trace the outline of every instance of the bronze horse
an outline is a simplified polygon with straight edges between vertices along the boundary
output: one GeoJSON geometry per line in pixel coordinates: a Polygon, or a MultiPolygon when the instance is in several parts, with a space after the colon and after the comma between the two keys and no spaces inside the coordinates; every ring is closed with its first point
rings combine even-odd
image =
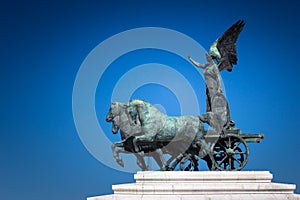
{"type": "MultiPolygon", "coordinates": [[[[143,170],[147,170],[147,167],[143,158],[144,155],[152,156],[161,168],[161,170],[173,170],[180,161],[181,163],[181,170],[185,169],[182,163],[189,160],[190,164],[185,170],[194,167],[194,170],[198,170],[198,157],[202,146],[204,146],[203,133],[204,131],[203,124],[198,116],[191,116],[171,117],[162,113],[149,103],[141,100],[132,100],[127,103],[112,102],[105,121],[112,122],[112,131],[115,135],[120,128],[120,132],[122,141],[116,142],[112,145],[113,154],[117,162],[122,166],[125,166],[119,155],[120,152],[125,153],[133,153],[137,158],[137,164],[143,170]],[[166,161],[163,154],[168,154],[172,156],[166,161]],[[169,166],[173,160],[174,161],[170,168],[169,166]],[[115,150],[117,146],[119,150],[115,150]]],[[[208,156],[201,155],[200,157],[207,161],[208,156]]]]}

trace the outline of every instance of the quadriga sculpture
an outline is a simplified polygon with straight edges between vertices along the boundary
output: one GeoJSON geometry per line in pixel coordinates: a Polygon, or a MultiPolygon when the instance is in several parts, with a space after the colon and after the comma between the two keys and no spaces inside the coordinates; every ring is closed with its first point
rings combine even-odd
{"type": "Polygon", "coordinates": [[[220,72],[223,70],[232,71],[233,65],[237,65],[237,60],[236,41],[245,24],[243,20],[239,20],[223,33],[223,35],[213,42],[208,53],[206,55],[207,63],[203,64],[199,63],[192,59],[190,55],[188,57],[192,64],[201,69],[202,67],[206,85],[206,113],[198,116],[189,116],[171,117],[162,113],[149,103],[141,100],[132,100],[126,103],[113,102],[107,116],[106,120],[113,123],[113,133],[117,133],[120,128],[122,141],[114,143],[112,146],[114,156],[119,164],[123,166],[124,164],[118,152],[133,153],[137,156],[137,164],[144,170],[148,169],[143,158],[146,154],[154,158],[162,170],[174,170],[180,161],[180,170],[198,170],[198,157],[206,160],[209,170],[241,170],[247,163],[249,156],[249,151],[248,142],[259,142],[264,138],[264,134],[245,134],[235,127],[235,123],[231,119],[229,106],[226,98],[223,93],[222,80],[220,72]],[[207,123],[212,129],[204,130],[203,123],[207,123]],[[165,159],[164,154],[172,155],[167,162],[165,159]]]}

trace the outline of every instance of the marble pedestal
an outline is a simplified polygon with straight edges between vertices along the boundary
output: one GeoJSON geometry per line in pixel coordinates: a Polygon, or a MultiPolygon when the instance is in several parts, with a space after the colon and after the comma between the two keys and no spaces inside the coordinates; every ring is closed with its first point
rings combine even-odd
{"type": "Polygon", "coordinates": [[[267,171],[205,171],[195,172],[173,171],[146,171],[144,172],[139,172],[134,175],[135,183],[115,185],[111,186],[115,194],[87,198],[87,200],[160,200],[164,199],[181,200],[190,200],[195,199],[204,200],[222,200],[254,199],[267,200],[300,199],[300,194],[293,194],[296,187],[294,184],[289,184],[275,183],[271,182],[273,175],[267,171]]]}

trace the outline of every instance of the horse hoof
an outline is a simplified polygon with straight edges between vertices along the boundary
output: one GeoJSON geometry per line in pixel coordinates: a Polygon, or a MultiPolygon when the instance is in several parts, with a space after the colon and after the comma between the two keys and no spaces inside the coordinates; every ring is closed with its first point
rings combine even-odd
{"type": "Polygon", "coordinates": [[[164,166],[166,167],[163,167],[162,166],[161,171],[168,171],[168,167],[164,166]]]}
{"type": "Polygon", "coordinates": [[[118,159],[117,162],[120,166],[124,167],[124,162],[120,159],[118,159]]]}
{"type": "Polygon", "coordinates": [[[146,167],[147,168],[142,168],[142,171],[148,171],[150,170],[146,167]]]}
{"type": "Polygon", "coordinates": [[[143,156],[145,155],[144,151],[140,151],[139,153],[142,157],[143,156]]]}

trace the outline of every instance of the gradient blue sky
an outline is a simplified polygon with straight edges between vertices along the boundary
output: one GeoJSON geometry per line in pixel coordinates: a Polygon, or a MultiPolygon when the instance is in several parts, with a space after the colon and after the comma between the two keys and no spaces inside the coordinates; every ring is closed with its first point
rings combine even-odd
{"type": "MultiPolygon", "coordinates": [[[[0,47],[1,51],[0,80],[1,101],[0,108],[0,198],[8,200],[59,199],[81,200],[91,196],[111,193],[111,185],[133,181],[133,175],[115,170],[105,166],[97,160],[86,150],[77,133],[72,116],[72,93],[74,81],[81,64],[91,50],[101,42],[113,35],[129,29],[149,26],[169,28],[183,33],[193,38],[207,49],[213,41],[238,19],[245,19],[246,25],[238,41],[239,62],[232,73],[222,72],[233,119],[244,132],[261,132],[267,136],[262,143],[251,145],[251,156],[245,170],[270,170],[274,175],[274,180],[280,182],[296,183],[300,194],[299,152],[300,124],[299,66],[298,62],[300,26],[299,1],[227,1],[156,1],[19,1],[1,2],[0,11],[1,28],[0,47]]],[[[140,89],[134,95],[148,100],[158,93],[165,92],[162,98],[163,103],[174,97],[164,88],[149,85],[140,89]]],[[[106,88],[99,88],[96,98],[100,98],[97,105],[99,121],[109,130],[110,125],[105,123],[103,110],[108,110],[108,102],[101,103],[101,91],[106,88]]],[[[177,63],[176,59],[162,52],[144,52],[143,57],[138,57],[140,52],[136,52],[136,57],[147,60],[147,53],[163,59],[157,62],[177,63]]],[[[167,109],[176,114],[177,103],[167,109]]],[[[112,140],[117,141],[119,136],[114,136],[112,140]]],[[[125,64],[126,59],[118,61],[125,64]]]]}

